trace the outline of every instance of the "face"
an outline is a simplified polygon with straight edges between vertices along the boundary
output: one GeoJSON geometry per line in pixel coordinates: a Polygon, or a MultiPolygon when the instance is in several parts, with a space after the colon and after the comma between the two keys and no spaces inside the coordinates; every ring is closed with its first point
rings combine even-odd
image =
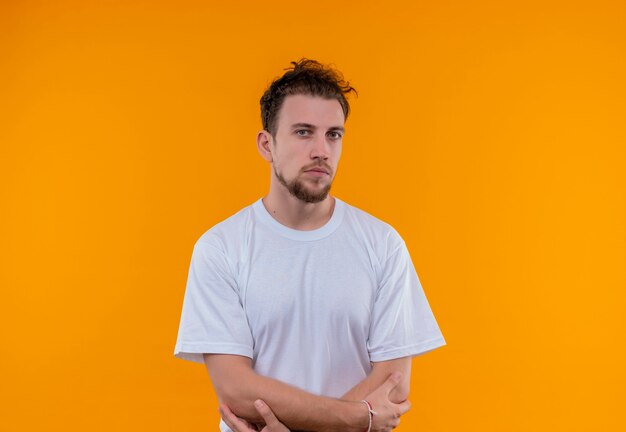
{"type": "Polygon", "coordinates": [[[341,106],[337,100],[307,95],[290,95],[285,98],[279,111],[275,139],[270,138],[271,156],[274,177],[291,195],[306,203],[315,203],[324,200],[328,194],[335,176],[342,148],[342,140],[344,133],[344,115],[341,106]]]}

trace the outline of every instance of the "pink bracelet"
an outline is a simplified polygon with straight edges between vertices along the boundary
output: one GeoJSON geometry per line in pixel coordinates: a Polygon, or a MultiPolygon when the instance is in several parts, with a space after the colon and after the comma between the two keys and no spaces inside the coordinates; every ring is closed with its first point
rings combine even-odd
{"type": "Polygon", "coordinates": [[[368,409],[369,417],[369,425],[367,429],[363,432],[371,432],[372,422],[372,417],[377,414],[373,409],[371,404],[366,400],[362,400],[361,402],[365,403],[368,409]]]}

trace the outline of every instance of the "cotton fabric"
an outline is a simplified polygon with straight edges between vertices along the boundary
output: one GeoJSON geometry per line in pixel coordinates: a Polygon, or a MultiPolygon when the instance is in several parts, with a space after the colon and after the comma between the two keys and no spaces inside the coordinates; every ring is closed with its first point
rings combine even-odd
{"type": "MultiPolygon", "coordinates": [[[[260,199],[205,232],[194,244],[174,355],[178,358],[203,364],[203,353],[235,354],[250,357],[255,371],[262,375],[274,378],[318,395],[340,397],[370,373],[371,363],[421,354],[446,344],[426,297],[404,241],[392,226],[335,197],[334,213],[325,225],[315,230],[301,231],[284,226],[271,216],[260,199]]],[[[229,430],[222,421],[222,430],[229,430]]]]}

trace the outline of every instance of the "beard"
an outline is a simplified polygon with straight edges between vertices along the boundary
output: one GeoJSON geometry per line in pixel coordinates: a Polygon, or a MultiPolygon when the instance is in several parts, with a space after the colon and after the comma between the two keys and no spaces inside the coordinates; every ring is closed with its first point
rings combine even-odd
{"type": "Polygon", "coordinates": [[[323,201],[327,197],[332,185],[332,181],[327,184],[324,188],[316,192],[309,191],[304,182],[298,179],[297,177],[293,180],[288,182],[276,169],[274,165],[274,173],[279,182],[285,187],[292,196],[306,203],[317,203],[323,201]]]}

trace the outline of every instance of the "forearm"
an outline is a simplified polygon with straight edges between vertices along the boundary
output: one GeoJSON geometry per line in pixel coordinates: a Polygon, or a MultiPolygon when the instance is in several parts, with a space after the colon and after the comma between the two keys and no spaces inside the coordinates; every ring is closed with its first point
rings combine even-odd
{"type": "MultiPolygon", "coordinates": [[[[341,397],[341,400],[350,401],[360,401],[364,399],[382,383],[384,379],[381,380],[374,376],[370,375],[356,385],[354,387],[341,397]]],[[[389,395],[389,401],[396,403],[400,403],[404,401],[408,398],[408,391],[399,388],[391,391],[389,395]]]]}
{"type": "Polygon", "coordinates": [[[219,380],[212,380],[221,403],[225,403],[236,415],[256,424],[263,421],[253,405],[255,400],[262,399],[271,407],[277,418],[291,430],[325,431],[353,431],[360,432],[368,427],[368,415],[366,407],[362,403],[317,396],[274,379],[258,375],[253,371],[242,368],[228,377],[221,376],[219,380]]]}
{"type": "Polygon", "coordinates": [[[360,431],[367,427],[367,412],[364,407],[354,403],[315,395],[271,378],[265,377],[252,372],[249,377],[230,400],[224,400],[238,416],[258,422],[262,421],[253,405],[255,400],[262,399],[273,409],[276,415],[289,429],[313,431],[347,431],[351,430],[360,431]]]}
{"type": "Polygon", "coordinates": [[[410,359],[399,359],[386,362],[375,363],[374,367],[368,376],[357,384],[340,398],[343,400],[350,401],[360,401],[381,385],[393,371],[399,371],[403,374],[404,378],[398,386],[393,389],[389,395],[389,400],[395,403],[400,403],[408,399],[410,384],[410,380],[411,366],[410,359]]]}
{"type": "Polygon", "coordinates": [[[351,401],[359,401],[365,398],[372,390],[376,388],[374,383],[374,379],[370,375],[364,379],[356,385],[341,397],[342,400],[351,401]]]}

